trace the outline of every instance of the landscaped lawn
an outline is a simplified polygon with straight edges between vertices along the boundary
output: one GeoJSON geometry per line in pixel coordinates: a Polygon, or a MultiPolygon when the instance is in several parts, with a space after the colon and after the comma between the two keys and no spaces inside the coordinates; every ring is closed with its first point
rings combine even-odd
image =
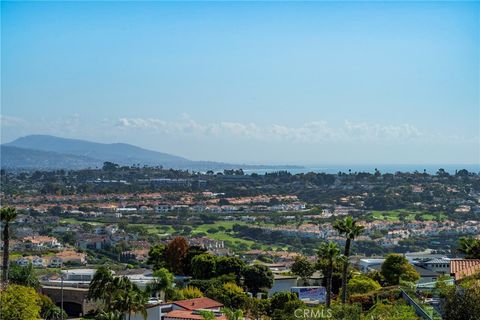
{"type": "Polygon", "coordinates": [[[106,223],[98,222],[77,220],[76,218],[62,218],[60,221],[60,223],[77,224],[90,223],[88,224],[95,225],[102,225],[106,223]]]}
{"type": "Polygon", "coordinates": [[[443,213],[433,214],[420,211],[414,211],[403,209],[397,209],[399,210],[377,211],[371,211],[371,215],[374,219],[379,220],[398,221],[400,220],[399,216],[402,214],[405,214],[405,220],[408,221],[414,220],[417,214],[422,214],[422,218],[425,220],[434,220],[439,216],[445,219],[446,215],[443,213]]]}
{"type": "Polygon", "coordinates": [[[230,231],[235,224],[244,225],[249,225],[245,222],[233,221],[218,221],[211,224],[204,224],[197,226],[192,230],[192,234],[205,233],[208,237],[216,240],[228,242],[233,247],[237,247],[239,246],[251,248],[254,245],[260,246],[261,248],[265,250],[270,247],[277,249],[285,249],[281,247],[273,245],[265,245],[253,240],[239,238],[234,235],[233,231],[230,231]],[[219,230],[218,232],[212,233],[207,231],[213,228],[218,230],[219,227],[223,227],[227,230],[223,231],[219,230]]]}

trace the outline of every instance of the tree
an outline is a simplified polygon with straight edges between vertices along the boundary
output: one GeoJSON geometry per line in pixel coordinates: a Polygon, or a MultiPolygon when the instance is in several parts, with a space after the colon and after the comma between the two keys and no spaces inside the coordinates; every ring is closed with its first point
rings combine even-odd
{"type": "Polygon", "coordinates": [[[246,267],[243,272],[244,279],[244,283],[247,287],[253,294],[257,294],[259,292],[263,290],[267,290],[272,287],[273,283],[273,274],[267,266],[258,264],[254,264],[254,265],[246,267]]]}
{"type": "Polygon", "coordinates": [[[219,276],[227,274],[232,274],[236,275],[237,283],[239,283],[244,269],[246,266],[244,261],[237,257],[221,257],[217,259],[216,268],[216,275],[219,276]]]}
{"type": "Polygon", "coordinates": [[[149,249],[148,256],[147,264],[151,265],[153,266],[153,270],[157,270],[162,268],[166,266],[165,259],[165,246],[162,244],[158,244],[153,246],[149,249]]]}
{"type": "Polygon", "coordinates": [[[170,271],[175,274],[183,274],[183,262],[189,247],[187,240],[183,237],[177,237],[170,241],[165,249],[165,259],[166,265],[169,270],[170,271]]]}
{"type": "Polygon", "coordinates": [[[192,275],[193,273],[192,260],[194,257],[207,252],[207,250],[199,246],[189,246],[189,247],[183,261],[183,270],[185,275],[192,275]]]}
{"type": "Polygon", "coordinates": [[[119,165],[112,162],[106,161],[108,162],[104,162],[103,165],[102,170],[107,171],[115,171],[119,166],[119,165]]]}
{"type": "Polygon", "coordinates": [[[368,319],[377,319],[400,320],[409,320],[420,319],[416,314],[414,308],[405,304],[395,303],[397,304],[391,304],[383,302],[377,302],[373,308],[369,311],[368,316],[367,314],[368,319]]]}
{"type": "Polygon", "coordinates": [[[166,290],[171,288],[173,284],[174,280],[174,278],[173,274],[169,272],[166,268],[162,268],[153,272],[154,281],[150,288],[152,292],[156,293],[160,292],[160,299],[165,300],[164,295],[165,297],[165,292],[166,290]]]}
{"type": "Polygon", "coordinates": [[[381,288],[381,285],[376,281],[368,277],[363,275],[359,275],[352,278],[348,281],[348,290],[350,294],[362,294],[377,290],[381,288]]]}
{"type": "Polygon", "coordinates": [[[34,288],[36,289],[39,287],[40,283],[37,277],[35,276],[33,266],[30,262],[27,266],[20,266],[16,264],[13,264],[10,266],[8,278],[10,283],[13,283],[34,288]]]}
{"type": "Polygon", "coordinates": [[[183,300],[188,299],[199,298],[203,297],[203,293],[197,288],[192,286],[188,286],[186,287],[181,289],[177,291],[178,296],[178,300],[183,300]]]}
{"type": "Polygon", "coordinates": [[[445,312],[445,319],[453,320],[478,319],[480,312],[480,280],[476,279],[471,280],[463,279],[459,286],[449,285],[444,288],[441,293],[442,299],[442,305],[445,312]]]}
{"type": "Polygon", "coordinates": [[[2,276],[4,287],[8,283],[9,263],[9,254],[10,232],[10,224],[15,220],[17,216],[17,212],[15,208],[9,207],[2,207],[0,210],[0,221],[4,224],[3,233],[3,272],[2,276]]]}
{"type": "Polygon", "coordinates": [[[95,320],[124,320],[124,318],[123,314],[117,311],[101,311],[95,316],[95,320]]]}
{"type": "Polygon", "coordinates": [[[274,318],[278,318],[278,315],[284,313],[284,310],[288,302],[293,301],[299,300],[298,296],[294,293],[290,292],[278,292],[274,294],[273,295],[270,300],[270,306],[269,315],[274,318]]]}
{"type": "Polygon", "coordinates": [[[357,225],[357,221],[348,215],[344,220],[337,221],[334,225],[334,229],[338,231],[342,235],[344,235],[346,239],[344,253],[345,259],[343,268],[342,273],[342,303],[345,304],[347,295],[347,276],[349,263],[348,259],[350,254],[350,250],[351,244],[355,238],[359,236],[362,232],[364,228],[363,226],[357,225]]]}
{"type": "Polygon", "coordinates": [[[226,307],[234,309],[244,309],[246,306],[248,297],[241,287],[240,287],[233,282],[228,282],[218,286],[212,286],[205,292],[206,296],[210,298],[218,301],[225,305],[226,307]]]}
{"type": "Polygon", "coordinates": [[[0,290],[0,314],[2,320],[33,320],[40,319],[40,314],[41,308],[40,304],[41,300],[35,289],[32,288],[14,284],[10,284],[4,289],[0,290]]]}
{"type": "Polygon", "coordinates": [[[193,273],[193,277],[197,279],[208,279],[213,277],[216,273],[216,257],[211,254],[206,253],[199,255],[195,256],[192,260],[193,273]]]}
{"type": "Polygon", "coordinates": [[[121,299],[120,300],[125,307],[124,311],[128,312],[128,320],[130,320],[132,313],[138,313],[142,315],[145,320],[147,319],[147,312],[145,306],[148,302],[148,298],[146,294],[142,291],[135,285],[133,285],[128,289],[124,293],[120,295],[121,299]]]}
{"type": "Polygon", "coordinates": [[[127,312],[130,320],[131,313],[139,313],[146,319],[146,312],[145,305],[148,301],[148,297],[134,284],[126,277],[114,277],[111,271],[105,267],[100,267],[95,273],[89,287],[88,298],[102,301],[108,315],[114,315],[118,312],[127,312]]]}
{"type": "Polygon", "coordinates": [[[335,242],[329,242],[327,243],[322,243],[318,251],[319,262],[325,265],[326,273],[325,275],[327,279],[326,282],[326,307],[329,308],[331,303],[332,282],[332,278],[334,262],[339,258],[340,253],[340,249],[335,242]]]}
{"type": "Polygon", "coordinates": [[[460,244],[459,251],[464,254],[465,254],[465,258],[470,259],[479,259],[480,257],[480,240],[473,238],[463,237],[459,239],[459,246],[460,244]]]}
{"type": "Polygon", "coordinates": [[[103,302],[107,310],[111,310],[112,303],[112,296],[115,289],[113,273],[106,267],[103,266],[98,268],[93,277],[90,283],[87,298],[93,300],[99,300],[103,302]]]}
{"type": "Polygon", "coordinates": [[[406,258],[399,254],[389,254],[386,259],[383,263],[381,267],[381,273],[385,280],[388,285],[399,285],[400,280],[411,281],[415,281],[419,279],[419,274],[415,270],[412,265],[411,266],[406,258]]]}
{"type": "Polygon", "coordinates": [[[205,310],[201,310],[197,312],[199,313],[198,314],[202,316],[202,319],[207,320],[214,320],[216,319],[215,314],[213,311],[205,310]]]}
{"type": "Polygon", "coordinates": [[[311,277],[313,274],[315,270],[314,264],[309,261],[306,257],[302,256],[297,256],[295,259],[294,263],[292,264],[291,269],[292,273],[300,277],[303,281],[305,283],[307,279],[311,277]]]}
{"type": "Polygon", "coordinates": [[[232,309],[226,308],[221,308],[221,312],[224,314],[227,319],[228,320],[243,320],[243,313],[242,311],[237,309],[238,310],[233,311],[232,309]]]}
{"type": "Polygon", "coordinates": [[[40,315],[42,319],[49,320],[61,320],[66,319],[69,317],[68,316],[64,310],[57,306],[55,304],[50,298],[44,295],[40,294],[39,293],[40,300],[40,304],[41,308],[40,315]]]}

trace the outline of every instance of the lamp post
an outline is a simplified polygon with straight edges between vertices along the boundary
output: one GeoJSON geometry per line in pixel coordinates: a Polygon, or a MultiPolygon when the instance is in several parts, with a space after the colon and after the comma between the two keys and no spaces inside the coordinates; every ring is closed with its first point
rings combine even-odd
{"type": "Polygon", "coordinates": [[[61,271],[61,319],[64,320],[64,289],[63,285],[64,277],[63,273],[61,271]]]}

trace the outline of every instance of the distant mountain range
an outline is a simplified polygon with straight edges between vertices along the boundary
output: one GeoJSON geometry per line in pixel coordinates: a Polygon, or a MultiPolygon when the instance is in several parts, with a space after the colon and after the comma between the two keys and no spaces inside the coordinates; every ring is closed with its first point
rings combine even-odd
{"type": "MultiPolygon", "coordinates": [[[[240,168],[246,169],[277,168],[277,166],[249,165],[232,164],[219,162],[205,161],[193,161],[182,157],[160,152],[154,151],[123,143],[115,143],[107,144],[75,139],[69,139],[46,135],[29,135],[0,146],[1,168],[19,170],[19,169],[30,170],[41,169],[45,170],[66,169],[100,168],[106,160],[122,165],[162,166],[166,168],[198,170],[216,170],[240,168]]],[[[302,168],[297,166],[278,166],[278,168],[302,168]]]]}

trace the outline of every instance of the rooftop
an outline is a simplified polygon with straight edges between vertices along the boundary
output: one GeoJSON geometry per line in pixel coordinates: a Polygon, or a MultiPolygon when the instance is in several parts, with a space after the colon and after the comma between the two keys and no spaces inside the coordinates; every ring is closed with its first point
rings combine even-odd
{"type": "MultiPolygon", "coordinates": [[[[200,314],[191,311],[185,310],[173,310],[165,315],[165,318],[186,319],[190,319],[201,320],[205,318],[200,314]]],[[[226,320],[227,318],[223,315],[216,315],[215,318],[221,320],[226,320]]]]}
{"type": "Polygon", "coordinates": [[[450,273],[454,275],[455,279],[455,280],[459,280],[463,278],[474,274],[480,272],[480,259],[452,259],[450,265],[450,273]]]}
{"type": "Polygon", "coordinates": [[[223,304],[212,299],[205,297],[201,297],[203,298],[198,298],[186,300],[176,301],[172,303],[183,308],[184,309],[189,310],[210,309],[223,307],[223,304]]]}

